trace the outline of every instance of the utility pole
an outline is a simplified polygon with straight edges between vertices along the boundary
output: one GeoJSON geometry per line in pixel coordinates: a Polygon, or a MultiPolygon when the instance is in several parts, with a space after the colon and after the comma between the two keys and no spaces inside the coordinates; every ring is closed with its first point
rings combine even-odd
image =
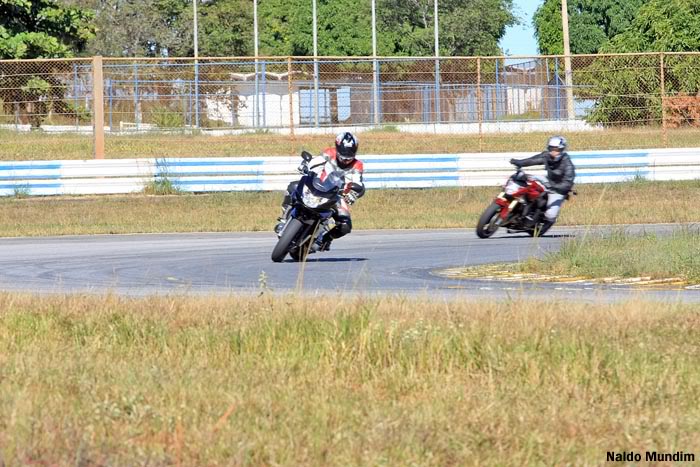
{"type": "Polygon", "coordinates": [[[372,33],[373,67],[373,92],[374,112],[373,121],[375,125],[379,125],[380,121],[379,83],[379,72],[377,58],[376,21],[376,0],[371,0],[372,20],[372,33]]]}
{"type": "Polygon", "coordinates": [[[197,0],[193,0],[193,7],[194,41],[194,58],[197,59],[198,57],[198,17],[197,4],[197,0]]]}
{"type": "Polygon", "coordinates": [[[259,108],[259,64],[258,57],[259,53],[258,44],[258,27],[257,4],[257,0],[254,0],[253,4],[254,8],[254,45],[255,67],[255,85],[254,108],[254,126],[256,128],[260,125],[259,108]]]}
{"type": "Polygon", "coordinates": [[[434,42],[435,64],[435,122],[438,123],[441,121],[440,98],[440,71],[439,48],[439,37],[438,14],[438,0],[434,0],[434,42]]]}
{"type": "Polygon", "coordinates": [[[562,8],[561,12],[562,16],[563,40],[564,46],[565,82],[566,90],[568,119],[571,120],[575,119],[575,114],[573,92],[573,88],[572,69],[569,34],[568,15],[568,9],[567,0],[562,0],[562,8]]]}
{"type": "Polygon", "coordinates": [[[315,127],[319,127],[319,67],[318,58],[317,35],[317,21],[316,0],[312,0],[312,16],[313,38],[314,71],[314,117],[315,127]]]}
{"type": "Polygon", "coordinates": [[[199,0],[193,0],[193,8],[194,38],[194,57],[195,79],[195,127],[199,129],[199,81],[198,52],[198,19],[197,4],[199,0]]]}

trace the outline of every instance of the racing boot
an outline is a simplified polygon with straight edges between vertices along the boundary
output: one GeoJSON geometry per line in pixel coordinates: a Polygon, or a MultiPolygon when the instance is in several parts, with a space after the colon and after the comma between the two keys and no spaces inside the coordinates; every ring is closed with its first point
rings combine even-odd
{"type": "Polygon", "coordinates": [[[547,219],[546,218],[539,230],[538,235],[539,237],[543,236],[554,224],[556,222],[551,220],[547,219]]]}
{"type": "Polygon", "coordinates": [[[326,233],[318,236],[310,248],[310,253],[318,252],[323,251],[330,251],[330,245],[333,239],[326,233]]]}

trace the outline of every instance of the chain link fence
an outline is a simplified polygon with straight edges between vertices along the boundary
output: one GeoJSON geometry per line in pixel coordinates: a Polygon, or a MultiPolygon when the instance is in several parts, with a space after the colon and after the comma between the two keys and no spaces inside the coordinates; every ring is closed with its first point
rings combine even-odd
{"type": "Polygon", "coordinates": [[[567,131],[611,130],[633,128],[660,131],[659,146],[667,144],[668,130],[700,127],[700,53],[573,56],[568,77],[563,56],[523,58],[491,57],[461,58],[332,58],[266,57],[254,58],[102,59],[101,78],[96,79],[95,59],[0,61],[0,129],[6,132],[42,129],[46,132],[84,132],[92,135],[96,117],[108,139],[113,136],[162,132],[228,135],[278,133],[293,138],[306,134],[328,134],[339,129],[426,133],[476,134],[485,139],[495,132],[520,132],[555,127],[567,131]],[[99,90],[104,99],[92,99],[99,90]]]}

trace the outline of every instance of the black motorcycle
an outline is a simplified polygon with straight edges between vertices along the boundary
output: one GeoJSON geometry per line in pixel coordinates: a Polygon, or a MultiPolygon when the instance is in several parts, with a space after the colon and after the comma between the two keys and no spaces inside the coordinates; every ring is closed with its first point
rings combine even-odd
{"type": "MultiPolygon", "coordinates": [[[[291,203],[285,214],[286,223],[278,233],[279,239],[271,254],[272,262],[282,262],[288,253],[294,261],[304,261],[310,250],[315,240],[329,229],[328,224],[334,213],[334,209],[343,194],[344,184],[344,172],[336,171],[320,176],[312,171],[306,170],[291,195],[291,203]]],[[[301,155],[306,164],[314,157],[304,150],[301,155]]]]}

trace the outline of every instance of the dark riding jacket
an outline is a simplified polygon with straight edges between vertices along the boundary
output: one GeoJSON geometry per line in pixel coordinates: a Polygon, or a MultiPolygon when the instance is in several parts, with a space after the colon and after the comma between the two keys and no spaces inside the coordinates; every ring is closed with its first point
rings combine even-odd
{"type": "Polygon", "coordinates": [[[568,194],[573,188],[575,176],[575,168],[568,153],[564,152],[557,162],[552,159],[547,151],[543,152],[527,159],[518,160],[518,165],[522,167],[538,165],[545,165],[547,172],[547,177],[550,183],[551,190],[557,193],[564,195],[568,194]]]}

